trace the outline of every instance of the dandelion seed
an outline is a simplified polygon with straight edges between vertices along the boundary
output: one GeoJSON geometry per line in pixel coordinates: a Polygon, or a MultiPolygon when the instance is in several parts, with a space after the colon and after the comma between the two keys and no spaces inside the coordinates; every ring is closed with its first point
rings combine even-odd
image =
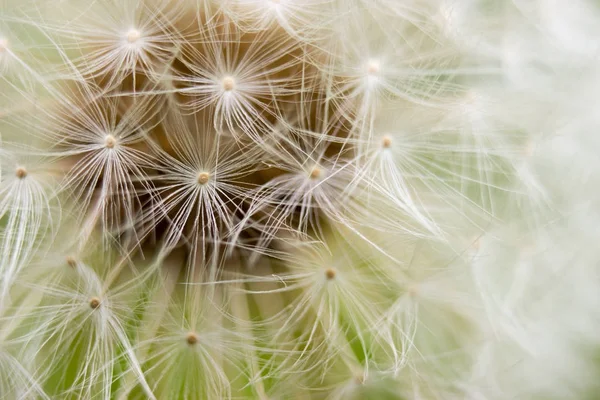
{"type": "MultiPolygon", "coordinates": [[[[119,2],[103,3],[92,2],[86,5],[77,18],[70,19],[68,24],[55,21],[44,26],[46,34],[52,34],[54,39],[61,43],[62,56],[70,59],[66,64],[65,73],[77,79],[83,78],[100,83],[103,88],[110,89],[122,84],[129,77],[133,78],[134,84],[138,81],[147,82],[148,78],[154,82],[164,71],[165,65],[170,63],[176,40],[172,32],[172,24],[176,22],[180,14],[178,6],[166,5],[154,7],[141,6],[138,0],[124,0],[119,2]]],[[[71,2],[69,7],[76,8],[71,2]]]]}
{"type": "MultiPolygon", "coordinates": [[[[233,137],[215,133],[215,129],[210,120],[194,118],[195,126],[191,127],[188,121],[189,116],[174,112],[167,121],[171,133],[166,139],[173,150],[171,155],[158,146],[153,148],[153,156],[162,173],[153,179],[155,197],[153,206],[148,208],[147,216],[139,219],[141,228],[139,235],[143,237],[151,233],[158,221],[170,221],[164,233],[164,246],[163,251],[167,253],[182,243],[186,243],[191,252],[190,265],[201,264],[195,255],[204,259],[209,258],[209,250],[217,248],[223,237],[232,230],[234,224],[243,213],[241,206],[248,184],[244,181],[246,176],[256,170],[261,164],[261,149],[248,139],[245,143],[235,141],[233,137]]],[[[211,263],[211,270],[217,270],[211,263]]]]}
{"type": "Polygon", "coordinates": [[[166,90],[181,95],[184,110],[189,113],[210,109],[213,114],[212,120],[216,130],[235,132],[240,130],[258,142],[271,125],[270,118],[274,111],[276,95],[281,98],[298,92],[309,77],[297,74],[304,58],[298,43],[289,37],[282,37],[272,30],[255,33],[245,33],[221,16],[217,16],[214,20],[203,22],[205,28],[198,39],[183,44],[179,56],[174,64],[172,80],[175,88],[166,90]]]}
{"type": "Polygon", "coordinates": [[[42,285],[33,282],[30,296],[35,299],[42,293],[44,306],[33,312],[30,335],[39,334],[43,336],[42,342],[43,348],[35,357],[46,366],[42,374],[58,374],[62,378],[48,383],[48,389],[53,393],[52,397],[90,398],[99,395],[103,398],[109,398],[114,392],[111,386],[115,381],[114,371],[118,368],[125,375],[132,374],[145,393],[144,398],[155,399],[147,383],[125,327],[134,308],[130,302],[144,285],[145,277],[152,273],[152,268],[120,284],[114,281],[115,275],[125,266],[134,267],[128,260],[104,258],[105,251],[92,257],[96,264],[91,266],[79,259],[77,270],[70,270],[62,276],[68,279],[55,279],[42,285]],[[125,369],[116,366],[123,361],[125,369]],[[72,374],[65,374],[66,369],[73,370],[72,374]],[[68,329],[70,334],[64,335],[68,329]]]}
{"type": "Polygon", "coordinates": [[[119,229],[119,234],[134,233],[121,231],[123,227],[132,226],[142,208],[139,196],[140,191],[150,193],[149,184],[143,179],[146,174],[145,168],[152,164],[150,158],[144,150],[146,134],[143,122],[152,117],[155,110],[155,98],[144,98],[132,104],[127,99],[106,97],[94,100],[99,95],[92,87],[83,84],[61,95],[59,107],[51,109],[41,108],[41,113],[27,122],[39,135],[43,141],[51,144],[51,153],[64,160],[60,167],[64,170],[60,192],[65,193],[76,202],[82,230],[80,237],[83,244],[93,228],[100,225],[104,227],[108,237],[119,229]]]}
{"type": "MultiPolygon", "coordinates": [[[[278,235],[278,230],[284,227],[288,230],[292,229],[303,235],[313,234],[319,237],[322,233],[322,217],[345,224],[364,206],[355,194],[360,183],[356,178],[355,163],[344,157],[345,152],[330,157],[327,151],[334,151],[335,146],[326,139],[338,134],[343,135],[343,125],[320,106],[315,110],[307,111],[302,108],[302,99],[289,109],[281,111],[280,123],[279,132],[268,136],[281,138],[282,143],[268,151],[268,164],[275,165],[285,173],[275,177],[250,193],[250,206],[245,217],[237,227],[233,237],[239,234],[241,229],[253,228],[261,233],[260,248],[269,243],[278,235]]],[[[335,145],[344,142],[346,138],[340,138],[335,145]]]]}
{"type": "Polygon", "coordinates": [[[9,42],[8,39],[4,38],[0,38],[0,55],[1,55],[7,51],[8,49],[9,42]]]}
{"type": "Polygon", "coordinates": [[[0,309],[8,299],[10,289],[22,270],[27,267],[31,257],[40,246],[40,242],[53,226],[53,217],[52,208],[55,203],[52,194],[54,181],[50,174],[46,174],[46,168],[50,165],[20,149],[19,152],[3,151],[0,157],[0,172],[12,170],[14,174],[0,174],[0,303],[0,309]]]}
{"type": "MultiPolygon", "coordinates": [[[[322,362],[326,364],[332,355],[342,350],[339,346],[350,335],[361,353],[366,351],[364,331],[360,326],[374,326],[378,317],[377,309],[382,305],[379,301],[385,302],[386,285],[372,274],[379,269],[367,259],[353,259],[358,254],[339,243],[332,237],[328,237],[330,248],[304,246],[300,242],[296,254],[285,259],[288,271],[278,276],[288,284],[283,287],[278,284],[276,292],[290,292],[300,290],[301,294],[294,299],[289,311],[278,313],[277,331],[273,339],[275,343],[285,344],[290,334],[298,329],[302,334],[302,340],[292,341],[295,347],[289,358],[281,361],[280,365],[268,366],[279,370],[313,368],[306,364],[313,351],[318,352],[322,362]],[[348,318],[341,316],[346,312],[351,313],[348,318]],[[364,268],[358,268],[356,264],[364,264],[364,268]],[[337,279],[343,271],[344,279],[337,279]]],[[[273,278],[273,283],[279,283],[278,279],[273,278]]],[[[264,295],[269,296],[268,289],[264,295]]]]}

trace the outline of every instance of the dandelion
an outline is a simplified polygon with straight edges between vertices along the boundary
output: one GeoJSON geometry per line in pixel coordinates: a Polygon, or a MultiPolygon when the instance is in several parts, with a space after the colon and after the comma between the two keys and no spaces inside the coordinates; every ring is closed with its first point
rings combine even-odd
{"type": "Polygon", "coordinates": [[[598,241],[600,168],[598,42],[599,7],[590,0],[574,0],[567,8],[555,0],[496,2],[441,0],[127,0],[19,2],[4,0],[0,10],[0,394],[11,399],[422,399],[544,399],[591,398],[598,392],[599,262],[598,241]]]}

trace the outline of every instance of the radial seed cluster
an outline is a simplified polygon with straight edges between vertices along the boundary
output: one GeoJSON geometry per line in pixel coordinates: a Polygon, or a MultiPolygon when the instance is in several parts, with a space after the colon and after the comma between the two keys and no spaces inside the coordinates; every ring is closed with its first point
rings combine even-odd
{"type": "Polygon", "coordinates": [[[599,389],[600,255],[597,249],[600,194],[600,119],[595,109],[600,93],[600,8],[591,0],[558,1],[414,0],[0,0],[0,399],[552,399],[592,398],[599,389]]]}

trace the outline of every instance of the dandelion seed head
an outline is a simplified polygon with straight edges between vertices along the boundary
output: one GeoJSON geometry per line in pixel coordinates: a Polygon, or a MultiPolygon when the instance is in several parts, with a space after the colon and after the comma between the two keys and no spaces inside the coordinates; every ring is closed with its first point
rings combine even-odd
{"type": "MultiPolygon", "coordinates": [[[[570,253],[586,248],[568,233],[533,245],[523,239],[537,236],[536,229],[573,213],[568,204],[576,195],[560,196],[548,165],[557,150],[588,173],[571,183],[582,186],[592,179],[596,139],[589,136],[581,148],[575,138],[594,131],[599,119],[587,114],[600,81],[593,70],[583,100],[552,102],[553,88],[571,88],[579,64],[560,51],[577,25],[557,22],[560,12],[541,18],[533,6],[482,7],[475,1],[437,1],[359,0],[356,8],[335,0],[242,0],[166,2],[157,10],[141,0],[122,0],[57,14],[59,21],[11,17],[2,23],[45,23],[37,35],[0,33],[0,74],[12,79],[2,94],[4,119],[0,157],[6,183],[0,187],[0,309],[13,344],[26,379],[0,376],[0,383],[24,386],[8,392],[9,398],[33,395],[32,382],[50,392],[45,397],[164,398],[175,392],[186,398],[291,397],[366,397],[396,389],[409,397],[487,397],[480,384],[511,398],[498,384],[513,381],[488,376],[486,369],[504,371],[505,343],[540,355],[547,344],[570,350],[565,333],[542,328],[553,324],[563,297],[531,301],[552,277],[563,277],[561,264],[571,264],[570,253]],[[495,252],[492,233],[480,239],[472,235],[506,223],[512,227],[495,252]],[[550,153],[533,145],[555,147],[554,137],[568,137],[568,143],[550,153]],[[547,256],[549,244],[560,243],[560,257],[547,256]],[[501,337],[486,351],[490,329],[501,337]],[[462,353],[449,368],[443,354],[462,353]],[[529,22],[542,23],[545,39],[532,37],[539,30],[529,22]],[[27,324],[22,328],[13,324],[12,312],[27,324]],[[50,160],[48,169],[35,162],[37,157],[50,160]],[[537,46],[555,36],[562,43],[537,46]],[[181,362],[181,351],[191,358],[188,367],[181,362]],[[83,13],[81,22],[64,23],[83,13]],[[109,253],[110,260],[92,261],[109,253]],[[513,46],[516,35],[524,44],[513,46]]],[[[569,287],[580,281],[578,306],[596,294],[587,274],[598,261],[592,248],[567,271],[569,287]]],[[[548,378],[544,371],[519,380],[537,388],[537,380],[569,388],[571,382],[548,378]]],[[[593,246],[594,216],[585,215],[583,224],[593,246]]],[[[577,200],[586,215],[595,204],[577,200]]],[[[597,327],[586,322],[591,338],[597,327]]]]}
{"type": "Polygon", "coordinates": [[[228,92],[234,90],[236,86],[236,83],[234,78],[230,76],[227,76],[223,78],[222,83],[223,90],[228,92]]]}
{"type": "Polygon", "coordinates": [[[101,303],[100,299],[97,297],[93,297],[89,299],[89,304],[92,309],[98,309],[101,303]]]}
{"type": "Polygon", "coordinates": [[[201,172],[198,174],[197,181],[199,185],[204,185],[208,183],[210,179],[210,174],[207,172],[201,172]]]}
{"type": "Polygon", "coordinates": [[[15,172],[15,176],[19,179],[23,179],[27,177],[28,173],[25,167],[20,166],[16,168],[15,172]]]}
{"type": "Polygon", "coordinates": [[[109,149],[113,149],[116,145],[117,144],[117,140],[113,135],[109,134],[107,135],[106,135],[104,139],[104,143],[105,147],[109,149]]]}

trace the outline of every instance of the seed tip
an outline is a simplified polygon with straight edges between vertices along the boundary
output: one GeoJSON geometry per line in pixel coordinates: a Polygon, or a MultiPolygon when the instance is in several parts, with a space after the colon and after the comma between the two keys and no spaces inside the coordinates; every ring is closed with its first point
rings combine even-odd
{"type": "Polygon", "coordinates": [[[127,32],[126,37],[127,41],[132,44],[136,43],[141,37],[141,33],[137,30],[132,28],[132,29],[127,32]]]}
{"type": "Polygon", "coordinates": [[[67,256],[66,258],[66,262],[69,267],[74,268],[77,266],[77,260],[72,256],[67,256]]]}
{"type": "Polygon", "coordinates": [[[390,148],[392,144],[392,138],[388,136],[384,136],[381,141],[382,145],[383,148],[386,149],[390,148]]]}
{"type": "Polygon", "coordinates": [[[202,172],[198,174],[197,180],[198,184],[203,185],[207,184],[210,178],[210,174],[207,172],[202,172]]]}
{"type": "Polygon", "coordinates": [[[100,299],[96,297],[92,297],[89,301],[89,304],[92,309],[96,309],[99,307],[101,303],[100,299]]]}
{"type": "Polygon", "coordinates": [[[333,268],[327,268],[325,271],[325,276],[327,280],[332,280],[336,277],[337,273],[337,271],[333,268]]]}
{"type": "Polygon", "coordinates": [[[18,179],[24,179],[27,175],[28,174],[26,169],[25,168],[20,166],[21,167],[17,167],[15,171],[15,174],[18,179]]]}
{"type": "Polygon", "coordinates": [[[235,87],[236,83],[234,78],[230,76],[227,76],[223,78],[222,83],[223,89],[226,91],[230,91],[234,89],[235,89],[235,87]]]}
{"type": "Polygon", "coordinates": [[[117,143],[117,140],[113,135],[109,134],[105,136],[104,143],[106,148],[110,149],[114,148],[117,143]]]}
{"type": "Polygon", "coordinates": [[[316,166],[312,168],[309,174],[310,179],[314,179],[313,180],[320,178],[322,175],[322,170],[317,166],[316,166]]]}
{"type": "Polygon", "coordinates": [[[370,75],[375,75],[379,73],[380,69],[380,65],[379,61],[375,60],[370,60],[367,65],[367,73],[370,75]]]}
{"type": "Polygon", "coordinates": [[[197,334],[194,332],[188,332],[186,336],[186,342],[190,345],[194,345],[198,342],[199,338],[197,334]]]}

